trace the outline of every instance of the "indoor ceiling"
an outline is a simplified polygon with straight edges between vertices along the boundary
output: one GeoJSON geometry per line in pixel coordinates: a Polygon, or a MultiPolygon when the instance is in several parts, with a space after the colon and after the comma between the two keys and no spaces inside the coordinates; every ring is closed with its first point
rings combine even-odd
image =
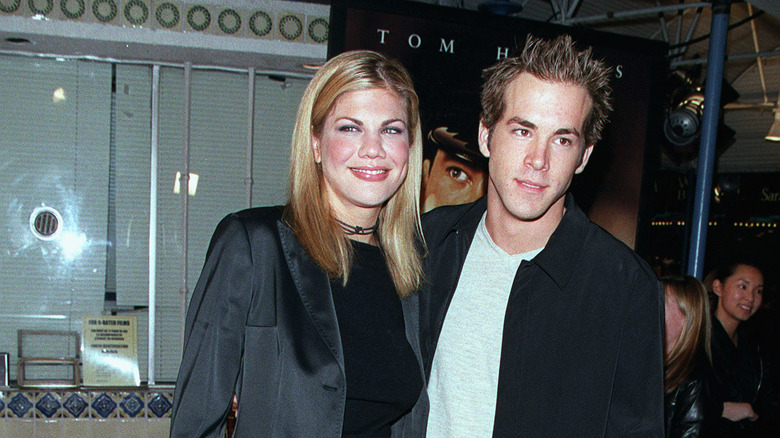
{"type": "MultiPolygon", "coordinates": [[[[773,121],[772,108],[777,109],[780,90],[780,0],[755,0],[751,2],[732,2],[726,51],[727,59],[723,70],[724,78],[739,94],[738,100],[726,106],[723,122],[736,132],[734,144],[724,151],[718,161],[718,172],[780,172],[780,143],[763,140],[773,121]]],[[[511,15],[528,19],[581,26],[597,30],[668,42],[670,46],[670,70],[682,69],[700,84],[705,80],[711,18],[711,2],[698,2],[685,0],[511,0],[512,6],[520,6],[522,10],[511,15]]],[[[478,11],[481,4],[502,2],[478,0],[417,0],[421,2],[478,11]]],[[[667,157],[663,157],[666,166],[675,166],[667,157]]]]}

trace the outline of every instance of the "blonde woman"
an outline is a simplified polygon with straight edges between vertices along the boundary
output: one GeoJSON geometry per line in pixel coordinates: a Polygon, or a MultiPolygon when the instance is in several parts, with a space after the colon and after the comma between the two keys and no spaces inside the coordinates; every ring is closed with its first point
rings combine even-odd
{"type": "Polygon", "coordinates": [[[710,436],[720,414],[718,402],[711,393],[709,385],[711,381],[711,360],[710,345],[711,321],[707,293],[702,283],[692,276],[669,276],[661,278],[665,293],[665,340],[664,365],[666,438],[693,438],[710,436]]]}
{"type": "Polygon", "coordinates": [[[427,401],[417,338],[417,302],[414,293],[422,282],[419,200],[422,158],[418,100],[408,73],[399,63],[372,51],[345,52],[326,63],[311,80],[300,104],[292,141],[289,204],[284,207],[251,209],[228,215],[217,227],[187,315],[183,358],[177,381],[171,430],[171,436],[222,436],[234,394],[238,402],[234,437],[288,436],[292,437],[401,436],[419,428],[417,414],[425,410],[427,401]]]}

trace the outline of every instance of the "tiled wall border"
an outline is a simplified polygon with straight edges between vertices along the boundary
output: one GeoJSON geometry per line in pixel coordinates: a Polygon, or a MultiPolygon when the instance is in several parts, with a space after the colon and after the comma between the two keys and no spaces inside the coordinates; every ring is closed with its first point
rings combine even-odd
{"type": "Polygon", "coordinates": [[[58,390],[47,391],[39,390],[0,390],[0,418],[39,419],[50,419],[67,418],[78,419],[147,418],[151,419],[170,418],[173,399],[173,390],[160,390],[151,389],[130,391],[116,390],[109,391],[87,390],[62,391],[58,390]]]}
{"type": "Polygon", "coordinates": [[[0,16],[18,16],[41,19],[95,23],[132,28],[145,28],[238,37],[316,44],[326,44],[329,36],[329,17],[312,15],[286,10],[283,3],[279,2],[279,11],[271,7],[261,8],[244,8],[204,3],[175,0],[0,0],[0,16]]]}

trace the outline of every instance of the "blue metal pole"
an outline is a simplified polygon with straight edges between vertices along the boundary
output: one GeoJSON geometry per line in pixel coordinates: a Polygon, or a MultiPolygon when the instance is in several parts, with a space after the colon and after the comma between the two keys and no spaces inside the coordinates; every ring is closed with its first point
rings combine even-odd
{"type": "Polygon", "coordinates": [[[692,215],[691,240],[688,261],[687,273],[702,280],[706,244],[715,157],[721,94],[730,8],[730,0],[714,0],[713,4],[705,90],[702,132],[699,153],[695,195],[692,215]]]}

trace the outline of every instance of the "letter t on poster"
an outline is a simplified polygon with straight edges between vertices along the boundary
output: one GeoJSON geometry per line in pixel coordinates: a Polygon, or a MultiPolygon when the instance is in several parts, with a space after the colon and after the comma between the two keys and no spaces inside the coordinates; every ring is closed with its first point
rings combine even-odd
{"type": "Polygon", "coordinates": [[[83,322],[82,359],[83,363],[82,377],[84,386],[140,386],[140,380],[137,345],[137,316],[130,316],[84,315],[83,322]]]}

